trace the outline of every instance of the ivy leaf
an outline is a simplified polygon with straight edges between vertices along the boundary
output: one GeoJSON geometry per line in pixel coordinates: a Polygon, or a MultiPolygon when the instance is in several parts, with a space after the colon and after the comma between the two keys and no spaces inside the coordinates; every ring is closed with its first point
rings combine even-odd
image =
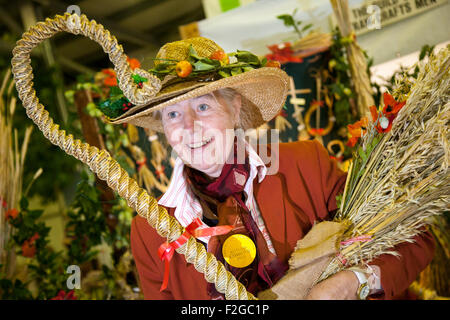
{"type": "Polygon", "coordinates": [[[210,64],[208,64],[202,61],[197,61],[197,62],[193,64],[195,72],[196,71],[205,71],[214,70],[215,68],[215,66],[210,64]]]}
{"type": "Polygon", "coordinates": [[[207,64],[212,65],[216,67],[220,67],[221,65],[220,61],[218,60],[206,58],[203,58],[198,61],[200,61],[207,64]]]}
{"type": "Polygon", "coordinates": [[[193,47],[191,43],[189,46],[189,57],[191,57],[197,60],[201,60],[202,58],[202,56],[201,58],[193,47]]]}
{"type": "Polygon", "coordinates": [[[231,74],[232,76],[242,73],[242,68],[238,68],[240,67],[236,68],[232,68],[231,70],[231,74]]]}
{"type": "Polygon", "coordinates": [[[32,210],[28,211],[28,213],[31,219],[35,220],[39,218],[43,213],[43,210],[32,210]]]}
{"type": "Polygon", "coordinates": [[[132,77],[134,81],[135,84],[137,84],[141,82],[145,82],[149,80],[148,79],[137,74],[133,74],[135,75],[132,75],[132,77]]]}
{"type": "Polygon", "coordinates": [[[244,72],[250,71],[256,69],[250,66],[243,66],[242,69],[244,72]]]}
{"type": "Polygon", "coordinates": [[[170,69],[168,68],[174,65],[174,63],[172,62],[164,62],[157,64],[154,68],[154,70],[158,72],[159,71],[164,71],[170,69]]]}
{"type": "Polygon", "coordinates": [[[219,69],[218,74],[224,78],[230,77],[231,75],[228,70],[220,70],[219,69]]]}
{"type": "Polygon", "coordinates": [[[239,49],[235,55],[239,63],[240,62],[244,62],[253,65],[260,66],[261,64],[261,62],[258,57],[250,52],[246,51],[241,51],[239,49]]]}

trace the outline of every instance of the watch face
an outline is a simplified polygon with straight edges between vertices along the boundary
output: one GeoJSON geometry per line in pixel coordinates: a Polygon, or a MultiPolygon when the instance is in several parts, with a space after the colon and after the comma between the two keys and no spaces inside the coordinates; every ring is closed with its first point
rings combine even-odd
{"type": "Polygon", "coordinates": [[[360,292],[359,295],[361,300],[365,300],[369,294],[369,292],[370,290],[368,285],[366,284],[365,284],[360,288],[360,292]]]}

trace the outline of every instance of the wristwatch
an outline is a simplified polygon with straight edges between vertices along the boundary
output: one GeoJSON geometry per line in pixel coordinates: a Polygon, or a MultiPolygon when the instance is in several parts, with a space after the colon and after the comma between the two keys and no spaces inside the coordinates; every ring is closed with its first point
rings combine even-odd
{"type": "Polygon", "coordinates": [[[366,275],[361,269],[357,268],[349,268],[348,270],[352,271],[356,276],[358,279],[360,284],[359,287],[357,291],[357,295],[360,300],[365,300],[369,294],[370,290],[368,283],[368,279],[366,275]]]}

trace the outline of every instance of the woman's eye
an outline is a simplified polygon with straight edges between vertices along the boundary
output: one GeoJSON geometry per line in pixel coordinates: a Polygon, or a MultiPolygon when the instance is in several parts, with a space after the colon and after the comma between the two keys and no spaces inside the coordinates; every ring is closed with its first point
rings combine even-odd
{"type": "Polygon", "coordinates": [[[209,109],[209,105],[205,104],[201,104],[198,106],[198,110],[201,111],[207,111],[205,110],[209,109]]]}
{"type": "Polygon", "coordinates": [[[169,118],[170,119],[174,119],[178,114],[178,112],[176,111],[172,111],[167,114],[169,118]]]}

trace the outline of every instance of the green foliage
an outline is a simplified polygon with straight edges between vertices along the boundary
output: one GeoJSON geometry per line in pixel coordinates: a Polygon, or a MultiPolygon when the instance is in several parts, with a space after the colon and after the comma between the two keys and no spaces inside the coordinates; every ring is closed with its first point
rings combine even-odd
{"type": "MultiPolygon", "coordinates": [[[[0,273],[0,300],[29,300],[33,299],[32,293],[28,289],[26,285],[22,281],[18,279],[12,280],[6,278],[6,275],[0,273]]],[[[1,264],[0,267],[1,269],[1,264]]]]}
{"type": "MultiPolygon", "coordinates": [[[[14,229],[13,236],[9,245],[11,249],[17,247],[17,254],[23,254],[21,247],[24,243],[37,234],[40,236],[32,243],[35,247],[35,254],[27,258],[28,277],[29,281],[25,283],[18,279],[8,279],[5,274],[0,273],[0,299],[50,299],[66,288],[67,275],[65,271],[69,265],[87,266],[92,263],[96,265],[97,252],[94,247],[104,242],[110,245],[112,249],[122,251],[129,248],[129,235],[133,211],[126,204],[125,200],[118,198],[112,204],[111,214],[117,218],[118,223],[115,229],[110,231],[106,222],[106,217],[103,211],[99,192],[95,185],[94,175],[87,172],[82,172],[81,181],[77,186],[75,198],[67,215],[66,231],[67,239],[67,253],[56,252],[50,247],[48,237],[50,228],[38,219],[42,216],[43,210],[29,210],[27,198],[22,198],[20,205],[20,211],[16,218],[8,221],[14,229]],[[38,291],[33,294],[28,285],[32,282],[38,285],[38,291]]],[[[103,266],[99,269],[103,272],[101,278],[106,281],[103,288],[94,292],[84,292],[82,288],[75,291],[78,297],[103,299],[110,298],[120,298],[120,287],[117,283],[117,278],[121,276],[117,270],[103,266]]],[[[120,257],[116,257],[114,264],[117,264],[120,257]]]]}
{"type": "Polygon", "coordinates": [[[66,225],[67,237],[71,239],[70,245],[68,248],[68,255],[72,264],[80,265],[92,259],[98,253],[91,248],[100,244],[107,231],[106,219],[103,213],[99,197],[99,191],[95,187],[93,182],[89,180],[87,173],[82,171],[82,179],[77,186],[75,194],[75,198],[71,208],[68,212],[69,221],[66,225]]]}
{"type": "Polygon", "coordinates": [[[311,28],[313,26],[312,24],[308,24],[299,29],[299,27],[303,22],[295,19],[295,16],[297,12],[297,8],[296,8],[291,15],[287,14],[278,15],[277,18],[283,21],[284,25],[288,27],[293,27],[296,33],[298,34],[299,38],[302,38],[303,36],[302,32],[304,32],[311,28]]]}
{"type": "Polygon", "coordinates": [[[0,297],[3,299],[49,299],[55,296],[58,292],[65,284],[66,278],[64,272],[65,269],[61,252],[54,252],[49,245],[48,235],[50,230],[44,223],[39,220],[43,212],[42,210],[30,210],[28,207],[28,202],[26,198],[22,198],[20,202],[20,211],[15,219],[10,219],[9,222],[15,229],[11,241],[8,245],[11,249],[18,247],[18,254],[24,254],[23,249],[25,243],[36,237],[30,246],[35,248],[34,253],[28,253],[27,256],[29,260],[28,267],[29,278],[39,285],[39,289],[35,297],[28,288],[28,283],[24,283],[19,279],[12,280],[7,278],[5,274],[0,274],[0,297]]]}
{"type": "MultiPolygon", "coordinates": [[[[186,78],[187,80],[207,76],[211,76],[212,79],[229,77],[258,68],[265,66],[267,59],[260,60],[257,56],[247,51],[237,51],[228,55],[236,57],[237,62],[229,64],[224,64],[217,60],[199,56],[191,44],[189,47],[189,54],[187,60],[192,65],[192,72],[186,78]]],[[[109,118],[116,118],[122,115],[130,108],[134,107],[126,97],[118,86],[114,86],[110,88],[109,96],[98,103],[98,109],[109,118]]],[[[162,79],[168,75],[177,75],[176,70],[176,66],[179,61],[168,59],[154,59],[161,62],[148,71],[162,79]]],[[[138,84],[149,80],[136,74],[132,76],[135,83],[138,84]]]]}
{"type": "Polygon", "coordinates": [[[106,100],[99,103],[99,108],[107,117],[112,118],[116,118],[123,114],[125,112],[124,107],[128,106],[129,102],[130,103],[128,99],[124,97],[122,93],[121,95],[123,96],[116,100],[116,97],[112,97],[111,100],[106,100]]]}
{"type": "MultiPolygon", "coordinates": [[[[350,69],[346,55],[346,50],[344,45],[341,41],[342,37],[337,27],[333,32],[333,41],[329,51],[329,61],[323,82],[324,90],[328,96],[333,105],[333,112],[336,120],[334,128],[330,135],[330,139],[346,139],[346,126],[358,120],[352,109],[351,103],[355,97],[351,80],[350,69]]],[[[351,150],[345,149],[344,157],[347,158],[351,157],[351,150]]]]}

